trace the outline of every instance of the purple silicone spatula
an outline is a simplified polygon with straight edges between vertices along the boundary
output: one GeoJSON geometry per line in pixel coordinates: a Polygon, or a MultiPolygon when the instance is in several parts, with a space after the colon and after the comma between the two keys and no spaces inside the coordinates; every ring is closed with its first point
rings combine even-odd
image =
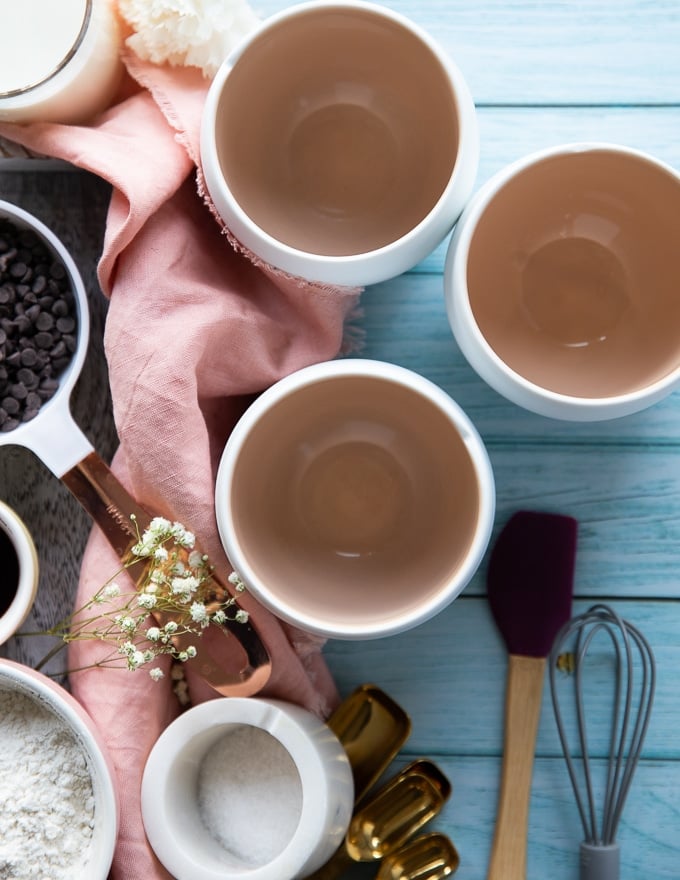
{"type": "Polygon", "coordinates": [[[558,631],[571,617],[577,534],[577,520],[561,514],[521,511],[512,516],[499,535],[491,551],[487,576],[487,594],[493,616],[509,653],[507,676],[503,764],[495,829],[487,880],[526,880],[526,857],[528,820],[535,745],[541,706],[546,660],[558,631]]]}

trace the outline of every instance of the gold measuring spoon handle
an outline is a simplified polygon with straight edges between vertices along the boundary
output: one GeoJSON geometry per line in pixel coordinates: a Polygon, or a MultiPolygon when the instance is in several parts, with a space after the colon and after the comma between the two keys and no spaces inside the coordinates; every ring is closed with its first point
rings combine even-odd
{"type": "MultiPolygon", "coordinates": [[[[148,528],[153,516],[136,502],[97,453],[93,451],[61,475],[62,481],[99,527],[122,562],[129,562],[129,553],[139,534],[148,528]]],[[[210,650],[224,647],[215,642],[210,646],[205,638],[196,659],[188,661],[211,687],[223,696],[249,696],[261,690],[269,679],[271,672],[271,659],[256,629],[250,622],[242,623],[228,619],[220,628],[230,641],[241,649],[242,658],[234,669],[227,669],[224,662],[210,650]]],[[[230,592],[214,572],[212,578],[215,587],[214,598],[216,602],[224,599],[230,592]]],[[[148,564],[142,559],[127,570],[132,574],[135,566],[148,564]]]]}

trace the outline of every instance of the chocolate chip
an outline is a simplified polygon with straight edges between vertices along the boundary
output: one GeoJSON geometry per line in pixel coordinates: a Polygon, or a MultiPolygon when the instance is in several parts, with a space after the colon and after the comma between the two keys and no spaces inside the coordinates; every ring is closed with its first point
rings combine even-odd
{"type": "MultiPolygon", "coordinates": [[[[30,307],[25,310],[25,316],[29,318],[34,325],[41,313],[41,309],[39,305],[36,304],[28,306],[30,307]]],[[[44,329],[51,329],[49,328],[41,328],[44,329]]]]}
{"type": "Polygon", "coordinates": [[[56,325],[58,331],[63,334],[71,334],[75,328],[75,320],[69,316],[57,318],[56,325]]]}
{"type": "Polygon", "coordinates": [[[42,294],[46,290],[47,286],[47,279],[44,274],[39,274],[35,279],[32,286],[32,292],[38,296],[42,294]]]}
{"type": "Polygon", "coordinates": [[[0,218],[0,412],[3,432],[12,430],[22,422],[34,418],[43,403],[54,395],[59,387],[59,374],[68,367],[77,346],[77,308],[66,267],[32,229],[18,229],[8,218],[0,218]]]}
{"type": "Polygon", "coordinates": [[[55,300],[51,310],[53,314],[58,317],[66,317],[69,313],[69,307],[67,303],[63,298],[60,298],[55,300]]]}
{"type": "Polygon", "coordinates": [[[39,394],[35,391],[30,391],[27,396],[25,401],[25,405],[26,409],[39,409],[42,402],[42,399],[39,394]]]}
{"type": "MultiPolygon", "coordinates": [[[[41,310],[35,321],[36,328],[40,331],[48,331],[53,329],[55,323],[54,318],[49,312],[44,312],[41,310]]],[[[39,305],[34,307],[40,309],[39,305]]],[[[67,320],[66,318],[58,320],[67,320]]]]}
{"type": "Polygon", "coordinates": [[[47,349],[51,348],[54,343],[53,335],[48,332],[42,331],[35,334],[34,339],[36,347],[42,349],[47,349]]]}
{"type": "Polygon", "coordinates": [[[38,362],[38,355],[34,349],[30,347],[25,347],[20,354],[20,362],[23,367],[34,367],[38,362]]]}
{"type": "Polygon", "coordinates": [[[39,382],[39,377],[34,371],[25,367],[17,371],[17,378],[22,385],[26,387],[27,390],[31,390],[37,387],[39,382]]]}

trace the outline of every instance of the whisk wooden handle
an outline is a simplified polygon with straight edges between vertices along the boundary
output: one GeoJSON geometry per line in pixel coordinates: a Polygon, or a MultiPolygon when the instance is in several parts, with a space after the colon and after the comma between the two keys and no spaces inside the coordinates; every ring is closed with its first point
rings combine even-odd
{"type": "Polygon", "coordinates": [[[544,680],[545,658],[509,655],[505,709],[504,753],[497,815],[487,880],[526,880],[526,860],[528,819],[535,746],[540,713],[544,680]]]}

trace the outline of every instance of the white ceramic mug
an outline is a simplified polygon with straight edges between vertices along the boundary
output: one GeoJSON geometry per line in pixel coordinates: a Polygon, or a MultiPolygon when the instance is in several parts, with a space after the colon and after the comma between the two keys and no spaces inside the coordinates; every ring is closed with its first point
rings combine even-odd
{"type": "Polygon", "coordinates": [[[439,386],[403,367],[374,360],[346,359],[311,365],[284,378],[260,395],[238,422],[225,447],[216,478],[216,515],[220,535],[229,559],[251,592],[277,616],[306,630],[328,637],[355,639],[385,636],[414,627],[441,611],[463,590],[477,569],[488,544],[494,516],[495,496],[493,475],[483,441],[465,413],[439,386]]]}
{"type": "Polygon", "coordinates": [[[269,18],[230,55],[213,80],[204,109],[201,136],[201,160],[207,188],[215,206],[233,236],[260,260],[292,275],[332,285],[361,286],[396,276],[424,258],[450,231],[471,192],[477,169],[479,149],[475,107],[461,72],[434,40],[414,23],[388,8],[357,0],[297,4],[269,18]]]}
{"type": "Polygon", "coordinates": [[[611,144],[586,143],[563,145],[527,156],[500,171],[479,190],[463,212],[450,243],[445,266],[445,297],[451,328],[461,350],[477,373],[495,390],[526,409],[553,418],[587,421],[609,419],[639,411],[662,399],[680,385],[680,257],[677,232],[680,213],[680,175],[673,168],[642,152],[611,144]]]}
{"type": "Polygon", "coordinates": [[[39,566],[36,548],[31,535],[23,521],[15,511],[0,500],[0,537],[2,581],[0,588],[0,644],[6,642],[21,626],[32,608],[38,587],[39,573],[39,566]]]}
{"type": "Polygon", "coordinates": [[[233,698],[212,700],[187,710],[162,733],[147,759],[142,782],[142,815],[147,836],[158,858],[177,880],[286,880],[308,876],[327,861],[340,844],[348,828],[354,804],[354,787],[350,762],[340,742],[327,725],[309,711],[291,703],[267,698],[233,698]]]}

